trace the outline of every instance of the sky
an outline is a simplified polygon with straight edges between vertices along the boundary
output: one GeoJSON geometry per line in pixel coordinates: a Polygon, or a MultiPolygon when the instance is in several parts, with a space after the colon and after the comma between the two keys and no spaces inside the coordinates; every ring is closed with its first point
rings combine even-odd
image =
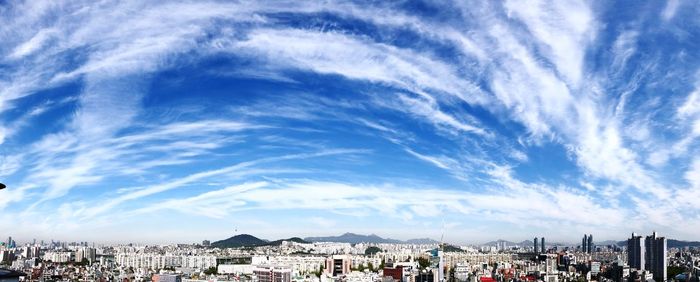
{"type": "Polygon", "coordinates": [[[546,236],[548,241],[578,242],[583,234],[593,234],[595,240],[623,240],[633,232],[700,241],[700,56],[700,3],[693,1],[426,1],[0,1],[0,180],[9,187],[0,192],[0,238],[108,242],[181,243],[223,239],[243,232],[267,239],[335,235],[350,232],[402,239],[431,237],[457,243],[479,243],[500,238],[517,241],[546,236]]]}

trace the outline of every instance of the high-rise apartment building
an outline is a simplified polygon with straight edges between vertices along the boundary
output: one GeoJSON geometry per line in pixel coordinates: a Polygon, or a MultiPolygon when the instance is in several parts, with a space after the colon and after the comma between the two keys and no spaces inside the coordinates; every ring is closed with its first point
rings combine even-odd
{"type": "Polygon", "coordinates": [[[645,240],[642,239],[642,236],[638,236],[634,233],[632,233],[632,237],[627,240],[627,245],[628,263],[630,267],[639,270],[645,270],[645,240]]]}
{"type": "Polygon", "coordinates": [[[325,271],[333,276],[331,277],[336,277],[344,275],[350,273],[351,267],[352,262],[349,256],[345,255],[334,255],[331,257],[326,259],[325,271]]]}
{"type": "Polygon", "coordinates": [[[545,239],[543,236],[541,239],[541,253],[546,253],[545,240],[545,239]]]}
{"type": "Polygon", "coordinates": [[[653,232],[651,236],[646,236],[644,243],[645,245],[645,269],[651,271],[655,280],[658,281],[664,281],[667,276],[667,242],[665,237],[658,237],[656,232],[653,232]]]}
{"type": "Polygon", "coordinates": [[[534,248],[533,248],[535,253],[537,253],[539,249],[538,246],[538,239],[536,236],[534,239],[534,248]]]}
{"type": "Polygon", "coordinates": [[[594,250],[593,239],[592,234],[584,234],[582,240],[581,248],[581,252],[586,253],[592,253],[594,250]]]}
{"type": "Polygon", "coordinates": [[[85,260],[85,254],[84,249],[79,249],[75,252],[74,259],[75,257],[75,262],[79,263],[83,261],[84,258],[85,260]]]}
{"type": "Polygon", "coordinates": [[[13,261],[14,257],[12,252],[8,250],[0,250],[0,263],[7,264],[9,264],[13,261]]]}

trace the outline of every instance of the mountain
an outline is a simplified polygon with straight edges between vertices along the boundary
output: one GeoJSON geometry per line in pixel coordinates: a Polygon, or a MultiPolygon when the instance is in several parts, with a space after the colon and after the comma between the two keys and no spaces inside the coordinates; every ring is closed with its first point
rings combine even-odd
{"type": "Polygon", "coordinates": [[[393,243],[398,244],[403,242],[399,240],[389,239],[385,239],[378,236],[374,234],[368,235],[363,235],[351,233],[346,233],[339,236],[317,237],[308,237],[304,239],[305,241],[316,242],[329,242],[348,243],[352,244],[363,243],[393,243]]]}
{"type": "Polygon", "coordinates": [[[444,246],[442,248],[444,252],[464,252],[464,250],[456,246],[451,245],[447,244],[444,244],[444,246]]]}
{"type": "Polygon", "coordinates": [[[491,246],[499,244],[501,244],[504,242],[507,244],[505,245],[512,246],[521,244],[523,243],[517,243],[505,240],[499,239],[495,241],[493,241],[487,242],[482,244],[482,246],[491,246]]]}
{"type": "Polygon", "coordinates": [[[410,239],[405,241],[405,243],[410,244],[438,244],[441,242],[428,238],[420,238],[416,239],[410,239]]]}
{"type": "Polygon", "coordinates": [[[217,241],[211,244],[212,247],[227,248],[253,247],[262,246],[277,246],[281,245],[285,241],[289,241],[299,243],[310,243],[298,237],[294,237],[287,239],[283,239],[272,241],[263,240],[251,235],[247,234],[240,234],[242,235],[237,235],[224,240],[217,241]]]}
{"type": "Polygon", "coordinates": [[[227,239],[214,242],[210,245],[213,247],[228,248],[251,247],[264,245],[268,243],[267,241],[263,240],[251,235],[247,234],[240,234],[227,239]]]}
{"type": "Polygon", "coordinates": [[[516,245],[523,246],[530,246],[534,244],[534,242],[529,240],[525,240],[519,243],[516,243],[516,245]]]}
{"type": "Polygon", "coordinates": [[[414,244],[436,244],[440,242],[427,238],[412,239],[405,241],[387,238],[383,238],[378,236],[374,234],[368,235],[364,235],[352,233],[346,233],[339,236],[317,237],[308,237],[303,240],[313,242],[329,242],[348,243],[352,244],[365,243],[372,243],[376,244],[380,243],[403,244],[403,243],[414,244]]]}
{"type": "MultiPolygon", "coordinates": [[[[620,243],[620,242],[612,240],[606,240],[604,241],[594,242],[595,245],[602,246],[615,245],[622,246],[618,244],[620,243]]],[[[579,241],[578,245],[582,244],[579,241]]],[[[626,245],[626,241],[624,241],[625,246],[626,245]]]]}
{"type": "MultiPolygon", "coordinates": [[[[687,246],[688,247],[700,247],[700,242],[696,241],[683,241],[671,239],[669,239],[667,243],[667,247],[670,248],[682,248],[687,246]]],[[[626,241],[624,241],[624,242],[626,246],[626,241]]]]}
{"type": "MultiPolygon", "coordinates": [[[[499,239],[499,240],[487,242],[487,243],[482,244],[482,246],[492,246],[505,242],[507,246],[513,246],[517,245],[522,247],[525,246],[532,246],[534,242],[529,240],[525,240],[521,242],[515,242],[499,239]]],[[[568,246],[572,244],[557,242],[546,242],[547,247],[548,246],[568,246]]],[[[542,242],[540,241],[538,240],[538,242],[542,242]]]]}
{"type": "Polygon", "coordinates": [[[298,237],[291,237],[293,238],[276,240],[265,244],[265,245],[270,246],[278,246],[282,244],[282,242],[287,241],[303,244],[307,244],[311,242],[309,242],[304,240],[298,237]]]}
{"type": "MultiPolygon", "coordinates": [[[[700,247],[700,242],[696,241],[684,241],[672,239],[667,239],[667,247],[670,248],[674,248],[695,247],[700,247]]],[[[619,246],[624,246],[628,245],[626,240],[617,242],[618,247],[619,246]]]]}

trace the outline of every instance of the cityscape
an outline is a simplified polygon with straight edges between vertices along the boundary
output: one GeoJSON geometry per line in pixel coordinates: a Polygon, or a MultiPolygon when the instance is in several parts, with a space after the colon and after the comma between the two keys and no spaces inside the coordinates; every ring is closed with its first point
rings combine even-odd
{"type": "Polygon", "coordinates": [[[217,282],[700,282],[700,0],[305,0],[0,0],[0,282],[217,282]]]}
{"type": "Polygon", "coordinates": [[[200,243],[164,245],[97,245],[87,242],[33,241],[19,244],[11,237],[1,244],[0,261],[8,269],[0,270],[2,281],[247,281],[273,282],[312,281],[399,282],[437,282],[544,281],[548,282],[571,281],[700,281],[700,242],[674,242],[674,247],[669,247],[667,239],[653,232],[647,236],[633,234],[625,241],[597,244],[593,240],[593,234],[584,235],[581,244],[548,243],[544,237],[518,243],[499,240],[478,245],[458,246],[435,241],[427,238],[405,242],[396,242],[376,236],[367,236],[348,233],[341,236],[324,238],[331,241],[314,241],[322,238],[292,238],[273,241],[263,240],[248,234],[242,234],[218,241],[204,240],[200,243]]]}

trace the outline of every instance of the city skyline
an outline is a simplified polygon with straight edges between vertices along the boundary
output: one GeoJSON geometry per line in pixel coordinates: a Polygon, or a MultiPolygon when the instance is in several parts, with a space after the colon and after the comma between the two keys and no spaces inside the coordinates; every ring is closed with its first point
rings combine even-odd
{"type": "Polygon", "coordinates": [[[625,240],[633,230],[643,235],[655,229],[666,238],[699,242],[700,216],[700,109],[699,2],[679,1],[645,3],[632,2],[542,1],[536,5],[513,1],[363,3],[359,2],[174,1],[166,3],[147,1],[100,2],[22,1],[0,4],[0,158],[0,181],[8,186],[0,191],[0,237],[113,242],[165,243],[223,239],[243,233],[270,239],[334,235],[350,232],[405,240],[425,237],[463,244],[501,239],[522,241],[545,236],[547,242],[578,242],[583,234],[595,234],[595,240],[625,240]]]}

